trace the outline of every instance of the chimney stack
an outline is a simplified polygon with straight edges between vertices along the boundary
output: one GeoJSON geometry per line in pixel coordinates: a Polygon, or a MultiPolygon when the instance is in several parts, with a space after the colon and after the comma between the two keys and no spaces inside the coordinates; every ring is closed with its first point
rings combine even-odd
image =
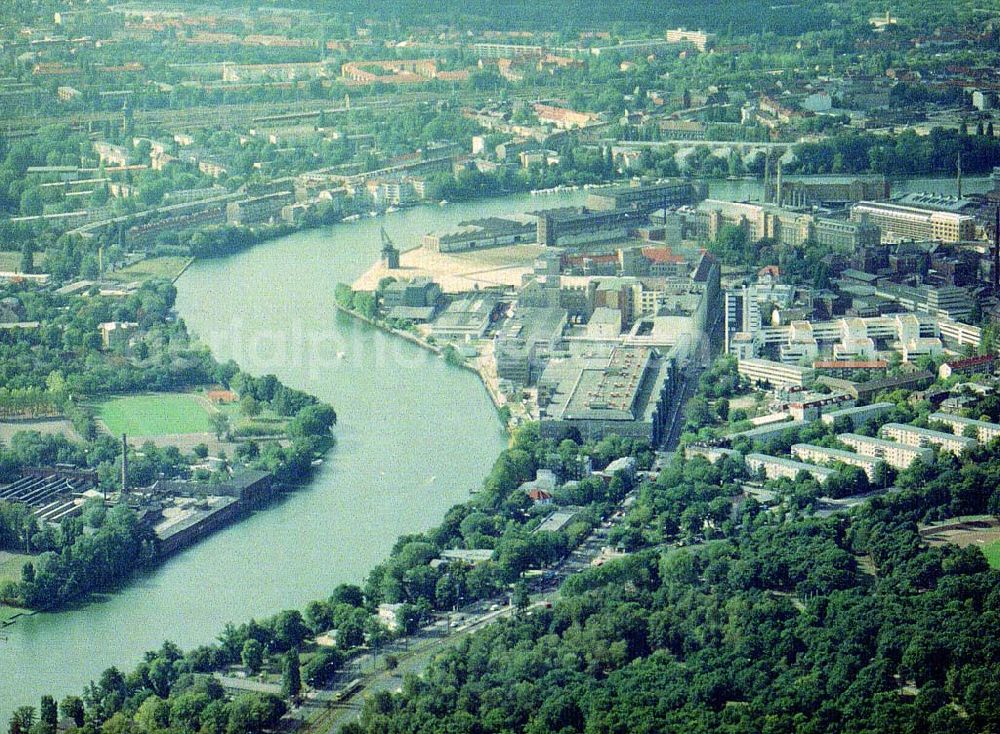
{"type": "Polygon", "coordinates": [[[122,458],[121,481],[121,501],[123,501],[124,503],[127,492],[127,436],[123,433],[121,438],[122,442],[122,458]]]}
{"type": "Polygon", "coordinates": [[[961,151],[959,151],[957,159],[957,195],[960,200],[962,197],[962,160],[961,151]]]}

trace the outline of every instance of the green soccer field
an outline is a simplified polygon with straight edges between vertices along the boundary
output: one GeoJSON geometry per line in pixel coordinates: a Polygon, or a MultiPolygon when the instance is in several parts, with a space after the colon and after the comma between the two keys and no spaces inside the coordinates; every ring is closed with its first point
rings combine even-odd
{"type": "Polygon", "coordinates": [[[112,398],[97,405],[97,414],[111,433],[117,435],[124,433],[136,436],[157,436],[177,434],[209,432],[213,431],[208,410],[197,397],[187,394],[154,394],[112,398]]]}

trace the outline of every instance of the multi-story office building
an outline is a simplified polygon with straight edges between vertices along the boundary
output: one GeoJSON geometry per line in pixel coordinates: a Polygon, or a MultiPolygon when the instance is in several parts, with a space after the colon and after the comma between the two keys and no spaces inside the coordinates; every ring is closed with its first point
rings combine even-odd
{"type": "Polygon", "coordinates": [[[690,45],[702,52],[714,45],[716,37],[714,33],[708,33],[702,30],[692,31],[682,28],[672,29],[666,31],[666,42],[674,44],[690,45]]]}
{"type": "Polygon", "coordinates": [[[802,387],[812,379],[815,371],[811,368],[760,359],[740,359],[738,363],[738,373],[752,383],[761,385],[766,384],[776,388],[787,387],[802,387]]]}
{"type": "Polygon", "coordinates": [[[910,445],[851,433],[837,435],[838,440],[848,446],[860,455],[882,460],[895,469],[906,469],[917,459],[928,461],[934,456],[931,448],[910,445]]]}
{"type": "Polygon", "coordinates": [[[765,277],[752,284],[727,289],[725,293],[725,326],[726,348],[728,353],[730,340],[733,334],[740,332],[752,335],[756,333],[764,326],[761,309],[766,304],[772,304],[782,308],[789,308],[794,302],[795,289],[792,285],[775,282],[773,278],[765,277]]]}
{"type": "Polygon", "coordinates": [[[957,455],[965,450],[975,447],[978,442],[974,439],[959,435],[926,429],[904,424],[889,423],[881,426],[880,435],[884,438],[896,442],[913,446],[923,447],[938,446],[943,451],[947,451],[957,455]]]}
{"type": "Polygon", "coordinates": [[[851,209],[851,220],[860,222],[863,216],[867,216],[871,222],[879,227],[885,240],[895,241],[906,240],[935,240],[943,242],[959,242],[975,239],[975,221],[973,217],[961,213],[939,211],[918,207],[885,202],[860,202],[851,209]]]}
{"type": "Polygon", "coordinates": [[[973,302],[967,290],[957,286],[909,286],[890,283],[880,283],[876,288],[876,295],[896,302],[910,311],[926,313],[945,319],[953,320],[967,318],[972,310],[973,302]]]}
{"type": "Polygon", "coordinates": [[[789,246],[799,246],[811,239],[813,234],[813,216],[807,213],[783,209],[777,206],[742,203],[708,199],[698,205],[694,215],[694,222],[697,235],[705,239],[714,240],[718,237],[724,226],[735,226],[744,230],[751,241],[769,238],[789,246]]]}
{"type": "Polygon", "coordinates": [[[879,227],[869,221],[863,221],[857,222],[824,217],[816,219],[814,229],[816,242],[839,250],[850,251],[873,247],[878,247],[881,243],[881,231],[879,227]]]}

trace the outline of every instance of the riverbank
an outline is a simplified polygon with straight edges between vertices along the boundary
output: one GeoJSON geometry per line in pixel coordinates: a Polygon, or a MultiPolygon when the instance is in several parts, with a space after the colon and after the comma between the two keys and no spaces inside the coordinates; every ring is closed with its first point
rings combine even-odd
{"type": "MultiPolygon", "coordinates": [[[[450,365],[464,369],[475,374],[485,389],[508,433],[522,420],[512,410],[509,402],[499,389],[498,381],[487,373],[481,361],[481,357],[477,357],[475,364],[470,363],[468,359],[462,358],[461,361],[447,360],[450,365]]],[[[393,327],[381,320],[370,318],[338,303],[334,305],[338,311],[393,336],[399,337],[442,358],[446,358],[446,348],[431,343],[417,334],[393,327]]]]}

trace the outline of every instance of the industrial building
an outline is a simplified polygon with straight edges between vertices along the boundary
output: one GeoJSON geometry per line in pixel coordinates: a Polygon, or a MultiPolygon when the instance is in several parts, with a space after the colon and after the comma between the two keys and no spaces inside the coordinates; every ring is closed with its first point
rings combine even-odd
{"type": "Polygon", "coordinates": [[[536,232],[536,242],[541,245],[550,246],[568,246],[587,243],[603,242],[627,239],[633,229],[648,222],[648,216],[642,211],[617,209],[605,211],[596,211],[583,207],[566,207],[532,212],[537,219],[536,232]]]}
{"type": "Polygon", "coordinates": [[[949,243],[966,241],[975,239],[975,219],[969,215],[886,202],[873,202],[865,201],[852,206],[851,217],[852,221],[861,221],[864,215],[882,231],[883,238],[890,241],[913,240],[919,241],[934,240],[949,243]]]}
{"type": "Polygon", "coordinates": [[[674,360],[654,348],[612,345],[586,345],[582,350],[552,359],[544,371],[538,385],[541,435],[558,440],[576,431],[583,440],[598,440],[608,435],[645,439],[655,446],[664,440],[672,407],[677,376],[674,360]]]}
{"type": "Polygon", "coordinates": [[[649,213],[654,211],[693,203],[705,197],[705,184],[673,179],[652,184],[624,186],[594,192],[589,194],[586,201],[586,207],[593,211],[611,211],[621,209],[637,210],[649,213]]]}
{"type": "Polygon", "coordinates": [[[494,353],[499,379],[514,385],[525,386],[532,383],[537,379],[549,357],[561,340],[567,324],[567,312],[560,308],[536,308],[518,307],[513,314],[503,325],[495,340],[494,353]]]}
{"type": "Polygon", "coordinates": [[[537,226],[535,222],[521,222],[513,219],[490,217],[484,219],[461,222],[458,229],[451,232],[425,234],[422,240],[423,246],[442,253],[460,252],[508,245],[534,243],[537,236],[537,226]]]}
{"type": "Polygon", "coordinates": [[[883,176],[865,176],[851,177],[836,175],[813,175],[806,177],[776,177],[768,182],[765,195],[767,200],[782,206],[806,207],[816,205],[827,205],[866,201],[883,201],[889,198],[892,184],[883,176]]]}
{"type": "Polygon", "coordinates": [[[432,323],[432,332],[435,338],[459,340],[482,339],[491,324],[499,317],[503,304],[499,293],[492,291],[481,291],[466,294],[449,304],[432,323]]]}

